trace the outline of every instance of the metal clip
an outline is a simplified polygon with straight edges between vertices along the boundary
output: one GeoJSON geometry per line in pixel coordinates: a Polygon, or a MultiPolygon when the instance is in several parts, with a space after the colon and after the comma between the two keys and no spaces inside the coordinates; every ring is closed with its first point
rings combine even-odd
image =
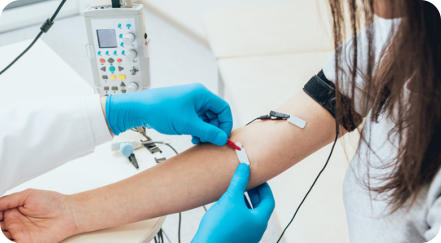
{"type": "Polygon", "coordinates": [[[286,120],[290,118],[290,115],[288,114],[283,113],[274,111],[271,111],[269,115],[270,116],[272,120],[286,120]]]}

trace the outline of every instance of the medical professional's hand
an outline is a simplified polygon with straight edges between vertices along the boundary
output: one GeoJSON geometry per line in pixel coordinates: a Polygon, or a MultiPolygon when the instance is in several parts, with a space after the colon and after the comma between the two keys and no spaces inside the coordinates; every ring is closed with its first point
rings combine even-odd
{"type": "Polygon", "coordinates": [[[35,242],[54,243],[59,242],[73,234],[76,230],[77,226],[72,208],[66,199],[66,196],[58,193],[46,191],[32,190],[25,191],[13,194],[0,198],[0,224],[3,234],[10,239],[16,242],[31,243],[35,242]]]}
{"type": "Polygon", "coordinates": [[[232,126],[232,117],[229,105],[223,100],[211,92],[200,84],[191,84],[180,86],[145,90],[139,92],[108,96],[106,103],[106,115],[109,126],[112,132],[117,135],[129,129],[144,126],[148,126],[156,130],[161,133],[173,135],[178,134],[193,135],[193,143],[205,142],[209,142],[220,146],[225,144],[231,132],[232,126]]]}
{"type": "Polygon", "coordinates": [[[267,183],[264,184],[248,192],[252,202],[254,209],[249,209],[244,199],[244,193],[248,184],[250,169],[248,165],[241,163],[238,167],[227,191],[208,211],[203,217],[196,235],[191,243],[222,243],[226,242],[231,243],[256,243],[260,241],[267,227],[268,221],[273,211],[275,204],[271,189],[267,183]]]}

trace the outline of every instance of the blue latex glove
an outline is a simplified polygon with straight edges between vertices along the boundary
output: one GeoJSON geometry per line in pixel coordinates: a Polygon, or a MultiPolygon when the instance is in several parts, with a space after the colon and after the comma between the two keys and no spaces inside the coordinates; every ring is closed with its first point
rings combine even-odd
{"type": "Polygon", "coordinates": [[[150,127],[161,133],[172,135],[182,135],[180,134],[193,135],[193,143],[206,142],[210,142],[219,146],[225,145],[232,129],[232,117],[230,108],[227,102],[217,96],[200,84],[192,84],[187,85],[145,90],[138,92],[114,95],[108,95],[106,103],[106,117],[110,128],[113,133],[117,135],[129,129],[139,127],[150,127]]]}
{"type": "Polygon", "coordinates": [[[264,184],[248,192],[252,202],[254,209],[249,209],[244,198],[244,193],[248,184],[250,173],[250,167],[242,162],[238,167],[227,191],[207,212],[203,217],[196,235],[191,243],[256,243],[260,241],[267,227],[268,221],[274,209],[275,204],[271,189],[267,183],[264,184]]]}

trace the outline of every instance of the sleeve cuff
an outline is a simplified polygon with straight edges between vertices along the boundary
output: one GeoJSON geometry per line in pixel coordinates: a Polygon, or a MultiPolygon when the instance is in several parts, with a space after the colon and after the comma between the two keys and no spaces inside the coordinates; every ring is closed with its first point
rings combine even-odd
{"type": "Polygon", "coordinates": [[[85,104],[88,118],[90,125],[92,129],[93,137],[96,145],[98,145],[111,140],[112,136],[109,130],[101,105],[101,98],[99,95],[96,95],[85,98],[85,104]]]}

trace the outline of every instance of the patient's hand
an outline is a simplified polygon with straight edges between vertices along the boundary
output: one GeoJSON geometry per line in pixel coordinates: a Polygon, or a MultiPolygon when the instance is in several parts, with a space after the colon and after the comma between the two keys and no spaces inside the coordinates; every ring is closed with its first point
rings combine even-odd
{"type": "Polygon", "coordinates": [[[27,190],[25,191],[13,194],[0,198],[0,218],[2,231],[8,238],[17,242],[46,242],[44,243],[58,242],[74,234],[77,228],[74,215],[73,210],[65,195],[54,192],[35,190],[27,190]]]}

